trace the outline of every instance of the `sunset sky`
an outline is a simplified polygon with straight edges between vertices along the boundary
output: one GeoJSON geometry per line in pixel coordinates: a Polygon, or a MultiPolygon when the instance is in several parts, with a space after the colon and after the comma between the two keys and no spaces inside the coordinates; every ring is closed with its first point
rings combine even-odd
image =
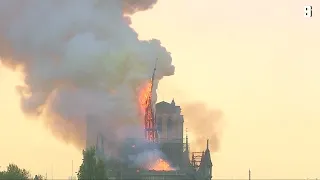
{"type": "MultiPolygon", "coordinates": [[[[249,167],[252,172],[252,178],[320,178],[320,129],[320,50],[320,17],[320,0],[271,0],[267,1],[247,0],[240,1],[228,0],[159,0],[155,7],[149,11],[137,13],[132,20],[132,26],[139,34],[140,39],[158,38],[172,54],[173,63],[176,67],[176,75],[163,79],[160,83],[158,91],[158,100],[170,101],[174,97],[177,103],[203,101],[212,108],[220,109],[224,115],[220,150],[212,155],[214,178],[247,178],[249,167]],[[304,17],[304,5],[313,5],[314,16],[308,19],[304,17]]],[[[7,164],[11,162],[28,169],[33,173],[47,174],[49,178],[64,178],[71,176],[73,163],[73,172],[77,171],[82,159],[81,152],[71,145],[56,140],[41,122],[24,116],[19,107],[19,99],[14,87],[21,82],[20,75],[0,66],[0,143],[0,170],[4,169],[7,164]]]]}

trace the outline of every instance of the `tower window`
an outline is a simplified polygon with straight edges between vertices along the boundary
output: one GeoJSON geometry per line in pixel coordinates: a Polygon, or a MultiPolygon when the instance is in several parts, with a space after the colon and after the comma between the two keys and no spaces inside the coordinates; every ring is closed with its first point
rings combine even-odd
{"type": "Polygon", "coordinates": [[[162,119],[160,116],[157,120],[157,129],[161,134],[162,130],[162,119]]]}
{"type": "Polygon", "coordinates": [[[173,122],[170,118],[167,123],[167,128],[168,130],[172,130],[173,122]]]}

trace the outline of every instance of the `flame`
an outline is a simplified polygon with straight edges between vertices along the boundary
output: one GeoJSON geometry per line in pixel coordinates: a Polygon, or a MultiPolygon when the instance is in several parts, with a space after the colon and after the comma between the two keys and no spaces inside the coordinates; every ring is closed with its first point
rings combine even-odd
{"type": "Polygon", "coordinates": [[[152,82],[150,79],[141,89],[139,95],[139,101],[140,113],[144,119],[144,125],[146,130],[146,136],[147,140],[152,141],[156,140],[154,139],[156,138],[153,130],[155,126],[154,117],[153,119],[152,104],[152,82]]]}
{"type": "Polygon", "coordinates": [[[155,163],[149,170],[160,171],[171,171],[175,170],[175,169],[171,167],[169,162],[165,161],[166,160],[159,158],[161,159],[158,159],[155,163]]]}
{"type": "Polygon", "coordinates": [[[148,99],[151,93],[152,89],[151,90],[152,84],[152,82],[151,81],[147,81],[149,82],[145,84],[141,89],[139,93],[139,106],[141,115],[143,116],[145,115],[145,111],[149,104],[148,99]]]}
{"type": "MultiPolygon", "coordinates": [[[[155,124],[153,122],[153,114],[151,110],[147,110],[149,109],[147,108],[151,106],[151,102],[150,98],[152,98],[152,81],[149,81],[145,84],[144,84],[140,90],[138,98],[139,98],[139,103],[140,113],[145,119],[145,127],[146,129],[150,129],[154,128],[155,124]]],[[[149,168],[149,170],[160,171],[171,171],[175,170],[175,169],[171,167],[169,162],[165,161],[166,160],[159,158],[161,159],[157,159],[153,165],[149,168]]],[[[152,131],[148,131],[147,134],[147,139],[150,140],[154,140],[154,135],[152,131]]]]}

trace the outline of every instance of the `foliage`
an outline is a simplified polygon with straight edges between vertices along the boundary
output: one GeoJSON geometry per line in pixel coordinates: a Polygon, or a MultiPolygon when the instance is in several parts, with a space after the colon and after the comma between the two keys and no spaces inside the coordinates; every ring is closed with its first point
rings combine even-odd
{"type": "Polygon", "coordinates": [[[77,174],[79,180],[103,180],[107,179],[106,176],[105,165],[103,161],[98,159],[96,156],[96,152],[95,148],[90,148],[86,150],[83,150],[83,161],[81,165],[77,174]]]}
{"type": "Polygon", "coordinates": [[[15,179],[24,180],[29,180],[31,177],[30,173],[26,170],[24,169],[20,169],[17,165],[13,164],[9,164],[6,171],[1,171],[0,174],[0,179],[3,180],[17,180],[15,179]]]}
{"type": "Polygon", "coordinates": [[[98,160],[96,168],[96,173],[97,179],[106,179],[106,171],[104,162],[102,160],[98,160]]]}
{"type": "Polygon", "coordinates": [[[34,180],[47,180],[44,176],[40,175],[35,175],[34,180]]]}

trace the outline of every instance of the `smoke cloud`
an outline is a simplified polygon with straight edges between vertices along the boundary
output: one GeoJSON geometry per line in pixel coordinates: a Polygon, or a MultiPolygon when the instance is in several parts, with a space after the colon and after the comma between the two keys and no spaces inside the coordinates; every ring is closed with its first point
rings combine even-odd
{"type": "Polygon", "coordinates": [[[122,0],[122,6],[124,10],[125,13],[132,14],[138,11],[141,11],[146,10],[152,8],[155,3],[156,5],[157,0],[122,0]]]}
{"type": "Polygon", "coordinates": [[[215,109],[211,109],[205,104],[201,102],[196,103],[191,103],[181,104],[182,112],[185,118],[186,127],[187,127],[192,136],[191,148],[196,151],[203,150],[206,146],[207,139],[209,139],[209,146],[210,150],[215,152],[219,150],[219,146],[221,133],[221,120],[223,115],[222,111],[215,109]]]}
{"type": "Polygon", "coordinates": [[[155,61],[158,57],[156,80],[159,80],[165,76],[174,75],[174,69],[170,53],[162,46],[160,40],[139,41],[137,33],[129,26],[130,18],[127,16],[136,12],[149,9],[158,1],[154,0],[37,0],[22,1],[18,0],[2,0],[0,4],[0,55],[3,59],[2,63],[11,68],[21,67],[25,75],[24,86],[17,87],[21,96],[21,107],[26,114],[41,117],[53,134],[67,142],[72,143],[80,148],[84,148],[85,136],[85,125],[86,117],[93,115],[105,120],[104,132],[115,140],[126,133],[125,129],[141,123],[141,119],[138,114],[137,93],[139,89],[151,76],[155,61]]]}

